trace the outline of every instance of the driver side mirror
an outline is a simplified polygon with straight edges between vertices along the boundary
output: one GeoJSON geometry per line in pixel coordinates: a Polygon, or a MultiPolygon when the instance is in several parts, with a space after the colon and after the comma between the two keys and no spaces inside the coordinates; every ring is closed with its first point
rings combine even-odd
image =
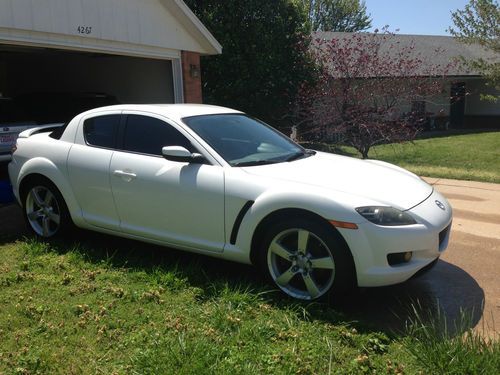
{"type": "Polygon", "coordinates": [[[184,162],[202,164],[206,162],[206,159],[201,154],[197,153],[192,153],[185,148],[181,146],[166,146],[162,148],[162,154],[165,159],[178,162],[184,162]]]}

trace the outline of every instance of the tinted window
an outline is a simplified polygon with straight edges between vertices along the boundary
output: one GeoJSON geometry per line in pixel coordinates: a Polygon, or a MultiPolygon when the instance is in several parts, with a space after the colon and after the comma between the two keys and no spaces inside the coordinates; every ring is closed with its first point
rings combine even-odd
{"type": "Polygon", "coordinates": [[[124,150],[147,154],[158,155],[162,155],[162,148],[165,146],[182,146],[192,152],[194,151],[192,146],[188,140],[177,130],[170,125],[163,121],[155,118],[137,115],[128,115],[125,131],[124,142],[124,150]]]}
{"type": "Polygon", "coordinates": [[[107,148],[113,148],[116,146],[115,141],[116,140],[115,136],[120,120],[120,115],[107,115],[92,118],[85,120],[83,130],[84,128],[84,135],[86,143],[90,145],[107,148]]]}
{"type": "Polygon", "coordinates": [[[269,126],[261,122],[242,114],[222,114],[218,115],[206,115],[183,118],[184,122],[199,135],[227,161],[232,165],[253,165],[280,162],[307,156],[305,150],[269,126]]]}

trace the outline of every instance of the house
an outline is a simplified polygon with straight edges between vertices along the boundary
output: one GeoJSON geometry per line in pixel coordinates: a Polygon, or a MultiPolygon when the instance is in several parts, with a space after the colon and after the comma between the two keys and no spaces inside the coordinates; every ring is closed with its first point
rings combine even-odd
{"type": "Polygon", "coordinates": [[[213,55],[221,53],[222,47],[182,0],[3,0],[0,3],[0,101],[25,95],[42,97],[56,93],[78,93],[79,101],[83,92],[87,95],[94,94],[92,100],[99,101],[94,95],[102,95],[122,103],[197,103],[201,102],[200,55],[213,55]]]}
{"type": "MultiPolygon", "coordinates": [[[[500,97],[500,92],[493,87],[487,86],[484,78],[479,73],[470,70],[462,64],[451,64],[450,69],[446,71],[446,88],[439,97],[434,97],[428,101],[408,103],[400,109],[401,113],[417,109],[428,116],[432,126],[448,128],[500,128],[500,103],[481,100],[481,94],[488,94],[500,97]]],[[[451,36],[401,35],[392,35],[384,39],[384,35],[380,34],[375,36],[383,39],[380,46],[380,53],[395,57],[401,49],[410,47],[414,56],[422,60],[421,64],[414,74],[424,77],[429,75],[430,67],[438,65],[444,66],[459,60],[459,56],[469,59],[482,58],[491,62],[495,61],[500,63],[500,56],[477,45],[464,45],[451,36]]],[[[342,40],[351,37],[353,33],[329,32],[318,32],[313,35],[313,40],[342,40]]],[[[374,34],[360,33],[359,36],[364,38],[373,37],[374,34]]],[[[313,48],[318,46],[318,44],[313,44],[313,48]]]]}

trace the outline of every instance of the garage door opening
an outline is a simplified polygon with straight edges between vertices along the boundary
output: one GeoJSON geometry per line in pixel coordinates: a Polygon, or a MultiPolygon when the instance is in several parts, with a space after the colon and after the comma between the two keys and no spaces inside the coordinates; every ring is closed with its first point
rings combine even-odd
{"type": "Polygon", "coordinates": [[[65,122],[81,111],[105,105],[123,103],[174,103],[174,92],[172,60],[153,59],[42,48],[4,45],[0,45],[0,118],[0,123],[23,121],[33,121],[37,123],[50,122],[65,122]]]}

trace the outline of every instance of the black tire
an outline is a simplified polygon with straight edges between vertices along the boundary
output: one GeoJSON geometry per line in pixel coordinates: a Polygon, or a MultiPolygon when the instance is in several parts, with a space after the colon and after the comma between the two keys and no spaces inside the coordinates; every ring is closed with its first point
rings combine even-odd
{"type": "Polygon", "coordinates": [[[37,177],[29,180],[25,186],[23,186],[21,194],[23,214],[26,223],[31,232],[37,237],[49,240],[61,237],[69,233],[74,226],[66,204],[60,192],[54,184],[48,179],[41,177],[37,177]]]}
{"type": "Polygon", "coordinates": [[[339,233],[329,224],[317,218],[305,216],[300,218],[290,218],[272,224],[262,239],[258,260],[259,266],[276,286],[289,296],[303,300],[339,300],[355,287],[355,270],[351,254],[345,242],[339,233]]]}

